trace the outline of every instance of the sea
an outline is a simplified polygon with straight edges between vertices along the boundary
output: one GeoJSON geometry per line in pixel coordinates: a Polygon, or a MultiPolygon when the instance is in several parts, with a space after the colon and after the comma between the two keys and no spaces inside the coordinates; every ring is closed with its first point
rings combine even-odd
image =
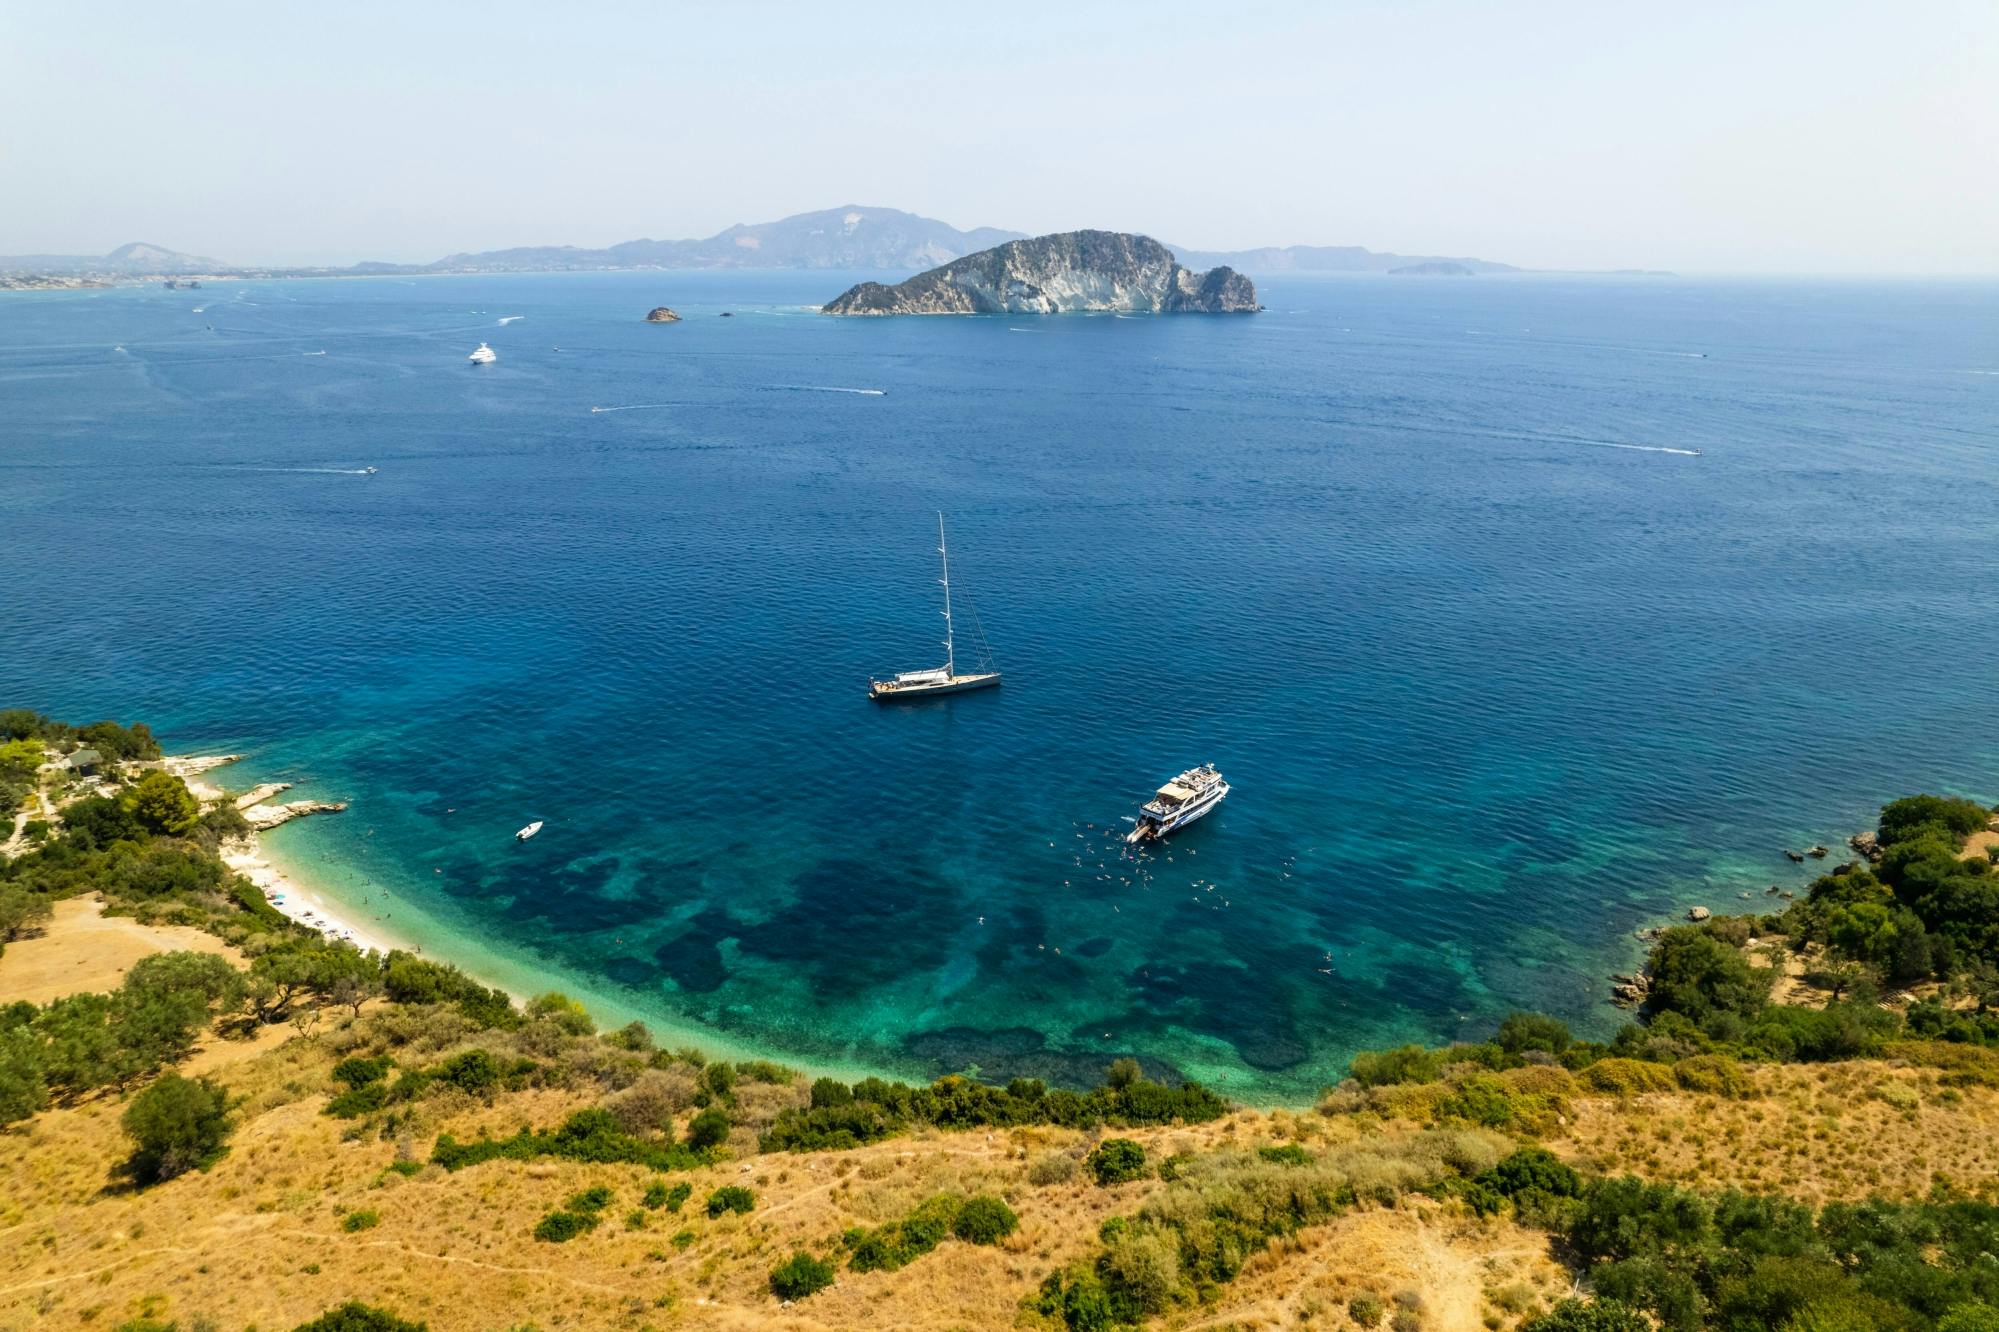
{"type": "Polygon", "coordinates": [[[275,856],[359,917],[509,988],[571,992],[607,1022],[645,1019],[664,1041],[853,1075],[1027,1077],[1085,1086],[1123,1055],[1254,1104],[1307,1104],[1360,1048],[1484,1038],[1509,1010],[1548,1010],[1591,1037],[1615,1030],[1608,976],[1640,959],[1638,931],[1689,911],[1772,910],[1825,866],[1783,852],[1844,842],[1886,799],[1922,789],[1999,800],[1999,284],[1544,276],[1264,276],[1257,316],[830,319],[813,310],[865,273],[655,272],[213,282],[0,296],[0,705],[152,723],[172,752],[244,751],[229,782],[294,781],[296,796],[351,802],[265,839],[275,856]],[[947,525],[960,665],[989,648],[1001,688],[886,707],[868,699],[869,676],[942,664],[938,515],[947,525]],[[1122,847],[1138,805],[1181,769],[1212,761],[1234,787],[1220,810],[1141,856],[1122,847]]]}

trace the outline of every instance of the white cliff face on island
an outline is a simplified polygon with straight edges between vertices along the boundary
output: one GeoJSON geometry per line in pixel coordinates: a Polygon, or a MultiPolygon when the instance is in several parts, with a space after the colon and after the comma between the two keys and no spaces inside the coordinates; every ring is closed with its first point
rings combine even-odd
{"type": "Polygon", "coordinates": [[[1009,242],[965,257],[891,286],[869,281],[858,284],[822,308],[823,313],[838,315],[954,314],[1045,314],[1094,311],[1138,313],[1251,313],[1259,309],[1250,279],[1224,266],[1199,274],[1182,267],[1166,247],[1146,236],[1087,230],[1009,242]]]}

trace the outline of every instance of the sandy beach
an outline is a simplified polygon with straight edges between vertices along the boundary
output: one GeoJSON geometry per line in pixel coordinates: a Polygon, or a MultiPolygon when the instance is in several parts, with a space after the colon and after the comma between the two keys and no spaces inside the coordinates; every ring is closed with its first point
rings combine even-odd
{"type": "Polygon", "coordinates": [[[252,821],[252,830],[244,837],[224,844],[220,853],[225,864],[257,886],[273,907],[286,917],[329,938],[346,940],[362,950],[385,953],[399,948],[418,951],[372,922],[364,922],[350,909],[288,875],[264,856],[258,812],[279,808],[266,803],[287,787],[275,783],[238,796],[203,778],[205,774],[239,760],[240,755],[172,756],[161,761],[163,769],[183,778],[192,793],[207,803],[233,799],[252,821]]]}

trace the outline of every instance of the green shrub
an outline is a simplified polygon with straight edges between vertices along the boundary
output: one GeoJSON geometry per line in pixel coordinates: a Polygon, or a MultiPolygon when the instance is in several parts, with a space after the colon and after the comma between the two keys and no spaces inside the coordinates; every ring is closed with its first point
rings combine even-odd
{"type": "Polygon", "coordinates": [[[952,1224],[952,1232],[960,1241],[991,1246],[1012,1233],[1018,1228],[1018,1216],[1004,1201],[991,1195],[974,1195],[961,1205],[952,1224]]]}
{"type": "Polygon", "coordinates": [[[1687,1090],[1735,1098],[1747,1097],[1751,1091],[1749,1080],[1735,1060],[1719,1055],[1696,1055],[1680,1060],[1672,1066],[1672,1073],[1679,1085],[1687,1090]]]}
{"type": "Polygon", "coordinates": [[[958,1200],[945,1194],[927,1200],[901,1220],[877,1228],[851,1233],[848,1238],[851,1255],[850,1265],[855,1271],[895,1270],[932,1251],[951,1232],[961,1206],[958,1200]]]}
{"type": "Polygon", "coordinates": [[[1456,1084],[1450,1094],[1437,1103],[1435,1110],[1436,1117],[1441,1119],[1452,1118],[1487,1127],[1504,1127],[1512,1124],[1516,1118],[1516,1110],[1506,1084],[1492,1074],[1477,1074],[1456,1084]]]}
{"type": "Polygon", "coordinates": [[[1565,1024],[1558,1019],[1541,1014],[1515,1012],[1503,1020],[1494,1038],[1494,1043],[1507,1054],[1516,1055],[1533,1050],[1560,1056],[1574,1043],[1574,1038],[1565,1024]]]}
{"type": "Polygon", "coordinates": [[[297,1326],[292,1332],[428,1332],[428,1323],[404,1320],[383,1309],[353,1300],[325,1312],[315,1319],[297,1326]]]}
{"type": "Polygon", "coordinates": [[[803,1299],[832,1284],[834,1277],[833,1266],[799,1250],[772,1271],[769,1277],[769,1285],[772,1292],[779,1300],[792,1301],[803,1299]]]}
{"type": "Polygon", "coordinates": [[[549,991],[535,997],[525,1006],[528,1018],[551,1022],[569,1036],[588,1036],[594,1034],[595,1028],[593,1021],[582,1004],[559,991],[549,991]]]}
{"type": "Polygon", "coordinates": [[[739,1186],[724,1186],[714,1191],[706,1200],[705,1209],[709,1217],[716,1218],[727,1212],[746,1215],[754,1207],[754,1196],[750,1190],[739,1186]]]}
{"type": "Polygon", "coordinates": [[[1310,1164],[1312,1157],[1301,1145],[1293,1143],[1278,1145],[1267,1145],[1258,1147],[1257,1151],[1260,1158],[1274,1164],[1300,1166],[1310,1164]]]}
{"type": "Polygon", "coordinates": [[[601,1164],[624,1163],[645,1165],[661,1171],[692,1168],[709,1162],[708,1156],[679,1145],[662,1145],[625,1133],[609,1110],[593,1108],[574,1113],[557,1131],[522,1130],[511,1138],[459,1144],[450,1134],[440,1135],[433,1150],[433,1162],[453,1171],[496,1159],[526,1160],[549,1156],[601,1164]]]}
{"type": "Polygon", "coordinates": [[[1364,1051],[1356,1054],[1350,1062],[1349,1075],[1364,1088],[1404,1083],[1423,1083],[1433,1081],[1440,1075],[1446,1062],[1446,1051],[1433,1051],[1411,1044],[1384,1051],[1364,1051]]]}
{"type": "Polygon", "coordinates": [[[1002,1088],[951,1075],[922,1088],[870,1078],[848,1086],[824,1078],[814,1085],[810,1108],[782,1110],[761,1141],[765,1151],[845,1149],[882,1138],[916,1123],[951,1129],[1039,1124],[1085,1129],[1101,1126],[1208,1122],[1227,1112],[1227,1102],[1194,1082],[1173,1089],[1141,1077],[1119,1086],[1103,1085],[1085,1094],[1049,1088],[1033,1079],[1015,1079],[1002,1088]]]}
{"type": "Polygon", "coordinates": [[[331,1071],[331,1077],[353,1089],[377,1083],[383,1080],[394,1064],[394,1059],[384,1054],[372,1058],[350,1057],[337,1063],[331,1071]]]}
{"type": "Polygon", "coordinates": [[[1991,815],[1985,808],[1972,801],[1924,794],[1898,799],[1883,807],[1878,824],[1878,836],[1883,847],[1890,847],[1934,833],[1940,833],[1959,844],[1969,835],[1985,828],[1991,815]]]}
{"type": "Polygon", "coordinates": [[[641,1201],[645,1208],[653,1210],[664,1208],[670,1212],[678,1212],[691,1195],[692,1189],[688,1183],[681,1182],[669,1187],[664,1180],[655,1180],[648,1188],[641,1201]]]}
{"type": "Polygon", "coordinates": [[[1371,1293],[1363,1292],[1352,1297],[1347,1303],[1347,1313],[1356,1324],[1364,1328],[1373,1328],[1380,1324],[1386,1313],[1386,1303],[1379,1297],[1371,1293]]]}
{"type": "Polygon", "coordinates": [[[489,1091],[501,1083],[505,1073],[498,1059],[486,1050],[477,1048],[464,1051],[446,1060],[434,1070],[434,1076],[440,1081],[464,1091],[477,1094],[489,1091]]]}
{"type": "Polygon", "coordinates": [[[695,1242],[696,1236],[692,1230],[682,1230],[671,1237],[671,1242],[676,1249],[684,1250],[695,1242]]]}
{"type": "Polygon", "coordinates": [[[1476,1180],[1464,1184],[1460,1195],[1468,1207],[1476,1216],[1494,1216],[1505,1208],[1506,1198],[1483,1182],[1476,1180]]]}
{"type": "MultiPolygon", "coordinates": [[[[697,1151],[710,1149],[726,1142],[730,1129],[730,1122],[726,1113],[718,1107],[710,1106],[696,1115],[690,1123],[687,1135],[687,1145],[697,1151]]],[[[719,1064],[710,1066],[710,1070],[727,1067],[719,1064]]]]}
{"type": "Polygon", "coordinates": [[[1126,1182],[1140,1178],[1145,1174],[1146,1158],[1143,1148],[1137,1143],[1129,1139],[1114,1138],[1105,1140],[1085,1158],[1085,1164],[1099,1185],[1107,1186],[1126,1182]]]}
{"type": "Polygon", "coordinates": [[[1943,1315],[1936,1325],[1936,1332],[1999,1332],[1999,1307],[1981,1301],[1967,1303],[1956,1306],[1943,1315]]]}
{"type": "Polygon", "coordinates": [[[1581,1195],[1583,1182],[1578,1172],[1544,1148],[1528,1147],[1516,1151],[1476,1177],[1476,1182],[1490,1187],[1509,1200],[1536,1192],[1555,1197],[1573,1198],[1581,1195]]]}
{"type": "Polygon", "coordinates": [[[343,1232],[354,1233],[378,1226],[380,1219],[378,1213],[373,1210],[358,1210],[347,1213],[341,1221],[343,1232]]]}
{"type": "Polygon", "coordinates": [[[1619,1096],[1626,1096],[1643,1093],[1675,1090],[1679,1086],[1670,1067],[1638,1060],[1614,1057],[1598,1060],[1577,1074],[1577,1081],[1587,1090],[1619,1096]]]}
{"type": "Polygon", "coordinates": [[[386,1082],[377,1081],[351,1087],[329,1099],[322,1113],[340,1118],[358,1118],[384,1108],[390,1099],[390,1087],[386,1082]]]}
{"type": "Polygon", "coordinates": [[[554,1243],[561,1243],[594,1229],[599,1224],[599,1217],[593,1212],[577,1212],[557,1210],[546,1214],[534,1228],[533,1236],[536,1240],[554,1243]]]}
{"type": "MultiPolygon", "coordinates": [[[[1653,1324],[1634,1308],[1616,1301],[1565,1299],[1556,1304],[1550,1311],[1521,1325],[1520,1332],[1651,1332],[1653,1324]]],[[[1786,1324],[1805,1332],[1816,1324],[1786,1324]]]]}
{"type": "Polygon", "coordinates": [[[565,1208],[574,1212],[590,1214],[596,1214],[607,1208],[614,1199],[614,1193],[608,1186],[598,1185],[572,1195],[564,1204],[565,1208]]]}
{"type": "Polygon", "coordinates": [[[125,1167],[133,1179],[141,1185],[166,1181],[191,1169],[205,1169],[222,1155],[231,1127],[227,1115],[227,1094],[223,1087],[207,1079],[187,1079],[171,1071],[136,1096],[123,1114],[122,1125],[136,1146],[125,1167]]]}

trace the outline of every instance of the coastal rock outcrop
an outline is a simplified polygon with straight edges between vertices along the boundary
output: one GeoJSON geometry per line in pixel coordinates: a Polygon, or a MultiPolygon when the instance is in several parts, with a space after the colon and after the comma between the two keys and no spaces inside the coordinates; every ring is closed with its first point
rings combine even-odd
{"type": "Polygon", "coordinates": [[[682,317],[668,307],[663,306],[652,309],[645,317],[645,321],[652,323],[663,323],[680,322],[682,317]]]}
{"type": "Polygon", "coordinates": [[[258,804],[244,810],[244,816],[253,829],[262,831],[274,828],[295,818],[317,814],[341,812],[347,808],[346,802],[338,802],[303,800],[280,805],[258,804]]]}
{"type": "Polygon", "coordinates": [[[875,282],[861,282],[821,308],[823,313],[838,315],[955,314],[1048,314],[1085,311],[1171,313],[1251,313],[1259,309],[1253,284],[1247,277],[1223,266],[1199,274],[1181,266],[1165,246],[1149,238],[1126,233],[1086,230],[1008,242],[964,257],[891,286],[875,282]]]}

